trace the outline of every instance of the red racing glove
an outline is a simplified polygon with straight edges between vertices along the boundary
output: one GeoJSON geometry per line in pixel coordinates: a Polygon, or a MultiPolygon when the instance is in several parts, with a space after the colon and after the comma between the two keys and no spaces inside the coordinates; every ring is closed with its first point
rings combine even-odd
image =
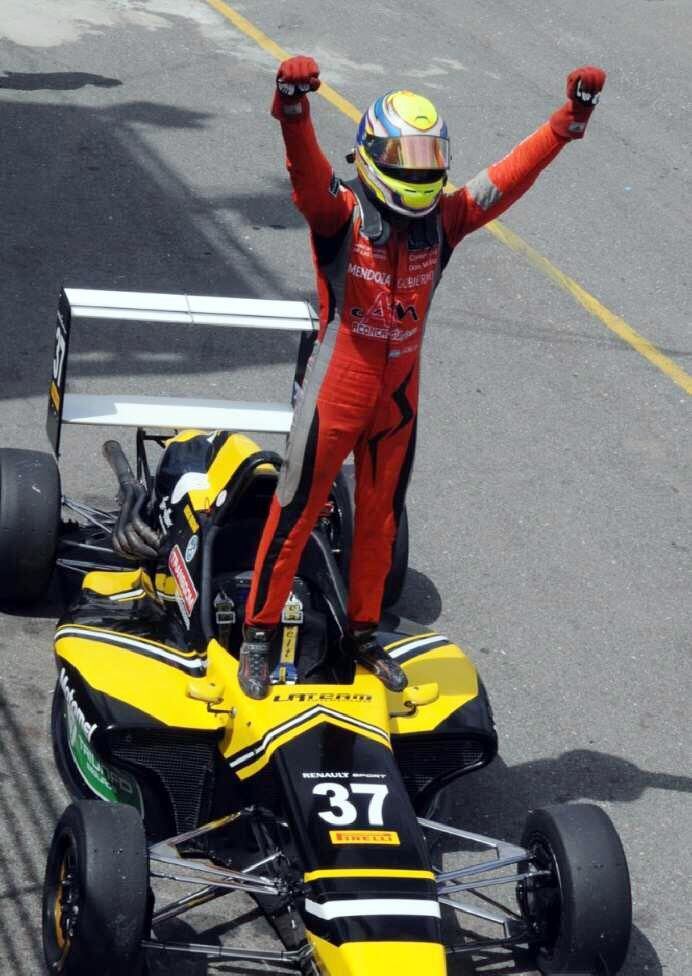
{"type": "Polygon", "coordinates": [[[553,130],[559,137],[570,140],[583,138],[589,118],[598,101],[606,79],[606,74],[603,69],[593,66],[583,66],[572,71],[567,78],[567,102],[550,117],[550,124],[553,130]]]}
{"type": "Polygon", "coordinates": [[[299,55],[288,59],[282,62],[277,72],[276,81],[277,88],[272,106],[272,115],[280,120],[293,117],[301,117],[308,114],[309,109],[306,97],[307,92],[317,90],[320,85],[318,65],[312,57],[299,55]]]}

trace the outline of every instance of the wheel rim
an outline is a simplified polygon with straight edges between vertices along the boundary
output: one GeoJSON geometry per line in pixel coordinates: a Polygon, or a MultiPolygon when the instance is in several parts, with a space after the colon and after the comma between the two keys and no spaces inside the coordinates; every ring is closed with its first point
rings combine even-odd
{"type": "Polygon", "coordinates": [[[78,921],[81,897],[79,885],[76,852],[71,842],[68,839],[57,870],[51,910],[57,958],[51,963],[51,972],[61,973],[74,940],[78,921]]]}
{"type": "Polygon", "coordinates": [[[562,893],[558,865],[551,848],[546,839],[536,837],[528,846],[531,866],[537,870],[536,877],[526,879],[518,885],[517,896],[523,914],[535,936],[535,942],[540,946],[540,952],[549,958],[552,954],[560,932],[562,921],[562,893]]]}

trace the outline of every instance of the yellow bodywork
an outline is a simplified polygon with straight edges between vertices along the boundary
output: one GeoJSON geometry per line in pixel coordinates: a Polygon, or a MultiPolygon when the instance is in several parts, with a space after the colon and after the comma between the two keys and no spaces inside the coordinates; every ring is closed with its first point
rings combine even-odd
{"type": "Polygon", "coordinates": [[[351,942],[336,946],[307,931],[306,935],[313,947],[318,964],[322,972],[331,976],[394,976],[443,976],[447,973],[445,949],[442,944],[421,942],[351,942]]]}
{"type": "MultiPolygon", "coordinates": [[[[281,745],[310,728],[328,721],[388,746],[390,735],[433,731],[458,708],[479,694],[476,670],[461,649],[450,643],[421,653],[402,665],[409,678],[409,688],[398,694],[388,692],[376,678],[358,666],[353,684],[274,685],[266,699],[254,702],[241,693],[237,681],[237,661],[213,639],[202,654],[137,638],[184,661],[201,661],[206,665],[200,676],[192,677],[172,665],[99,640],[99,634],[110,634],[106,629],[79,624],[80,636],[69,636],[69,625],[57,628],[55,643],[57,655],[75,667],[91,687],[128,704],[164,724],[179,728],[225,729],[220,749],[228,760],[263,745],[255,761],[238,771],[238,777],[247,778],[262,768],[281,745]],[[305,722],[282,729],[302,714],[306,716],[305,722]]],[[[150,595],[153,586],[148,575],[140,570],[117,572],[91,572],[84,578],[84,588],[109,598],[139,589],[150,595]]],[[[400,648],[419,638],[420,634],[388,644],[389,649],[400,648]]]]}
{"type": "MultiPolygon", "coordinates": [[[[238,688],[236,659],[214,639],[204,650],[191,651],[101,626],[79,623],[62,623],[55,635],[57,657],[75,668],[90,687],[128,705],[167,727],[219,732],[219,749],[230,771],[247,780],[267,765],[278,748],[324,722],[350,731],[391,750],[391,737],[433,731],[479,692],[476,670],[461,649],[434,632],[402,636],[386,647],[400,656],[410,684],[400,695],[388,692],[377,678],[358,666],[352,684],[275,684],[262,702],[249,699],[238,688]]],[[[376,941],[348,942],[337,946],[307,931],[319,969],[330,976],[363,976],[368,973],[437,976],[447,973],[444,947],[436,942],[376,941]]],[[[251,439],[237,433],[225,441],[207,472],[208,488],[189,490],[183,514],[191,531],[199,530],[199,514],[210,509],[238,466],[259,449],[251,439]]],[[[154,581],[142,570],[116,572],[96,571],[85,576],[84,589],[114,602],[149,598],[160,603],[175,596],[174,580],[160,572],[154,581]]],[[[431,882],[434,876],[430,871],[375,866],[316,870],[304,875],[306,884],[336,878],[399,878],[431,882]]],[[[369,846],[399,843],[397,832],[380,830],[377,841],[367,838],[369,846]]],[[[341,830],[348,840],[332,839],[332,843],[358,844],[363,831],[341,830]]],[[[185,441],[202,432],[185,431],[172,440],[185,441]]],[[[295,647],[285,646],[285,659],[293,659],[295,647]]],[[[275,470],[268,464],[258,471],[275,470]]]]}
{"type": "Polygon", "coordinates": [[[413,688],[437,684],[437,696],[425,704],[417,706],[410,701],[410,693],[408,689],[399,694],[387,693],[391,733],[400,734],[432,731],[460,707],[478,695],[478,678],[474,665],[458,646],[451,643],[422,653],[402,665],[413,688]]]}
{"type": "Polygon", "coordinates": [[[116,572],[108,571],[92,571],[86,575],[82,584],[83,588],[102,596],[114,596],[129,591],[144,587],[144,577],[150,578],[140,569],[129,571],[116,572]]]}
{"type": "MultiPolygon", "coordinates": [[[[475,667],[457,646],[447,643],[419,653],[403,664],[411,685],[400,695],[387,692],[379,680],[358,666],[353,684],[279,684],[272,686],[269,696],[261,701],[250,700],[240,692],[237,680],[238,662],[214,639],[201,654],[137,636],[147,653],[164,650],[169,660],[161,660],[106,640],[127,639],[127,634],[78,623],[59,626],[54,644],[59,659],[72,665],[91,687],[125,703],[169,727],[219,732],[219,748],[230,769],[245,780],[267,765],[278,748],[321,723],[330,723],[391,749],[391,735],[431,731],[479,692],[475,667]],[[176,666],[176,661],[195,667],[199,669],[194,675],[176,666]]],[[[414,976],[442,976],[447,973],[444,947],[436,942],[378,941],[347,942],[337,946],[307,931],[320,971],[331,976],[362,976],[367,973],[393,973],[414,976]]],[[[140,570],[118,572],[92,572],[85,577],[84,588],[109,599],[154,593],[150,577],[140,570]]],[[[433,879],[431,871],[374,867],[316,870],[305,875],[305,882],[341,877],[433,879]]],[[[407,644],[439,636],[433,633],[402,637],[388,646],[405,654],[407,644]]],[[[378,837],[377,844],[399,842],[378,837]]],[[[348,844],[358,843],[358,838],[350,837],[348,844]]]]}
{"type": "MultiPolygon", "coordinates": [[[[165,725],[188,729],[215,730],[224,726],[229,715],[210,713],[206,703],[190,698],[187,693],[188,682],[194,679],[176,667],[100,640],[99,636],[108,632],[101,628],[90,628],[80,624],[78,629],[85,634],[93,633],[93,637],[68,635],[69,627],[58,627],[55,639],[55,648],[58,658],[74,667],[90,687],[139,710],[165,725]]],[[[175,650],[166,645],[165,650],[169,653],[178,653],[182,661],[198,660],[198,655],[175,650]]],[[[151,641],[152,648],[165,647],[151,641]]]]}
{"type": "Polygon", "coordinates": [[[252,763],[236,771],[241,779],[251,777],[267,764],[276,750],[290,740],[312,728],[325,723],[348,729],[389,747],[389,725],[386,697],[382,684],[373,676],[359,668],[352,685],[323,684],[299,685],[274,685],[267,698],[261,701],[253,701],[240,692],[234,680],[230,687],[236,711],[233,726],[228,728],[222,746],[223,755],[233,762],[233,757],[260,750],[252,763]]]}
{"type": "MultiPolygon", "coordinates": [[[[209,510],[219,494],[228,484],[230,477],[240,464],[260,449],[252,439],[241,433],[233,433],[220,448],[206,472],[209,488],[190,489],[187,495],[190,505],[195,512],[205,512],[209,510]]],[[[186,430],[166,442],[166,446],[176,443],[187,441],[197,436],[209,436],[198,430],[186,430]]],[[[272,472],[276,470],[270,463],[257,468],[257,473],[272,472]]],[[[193,515],[186,512],[186,518],[192,528],[191,515],[196,523],[193,515]]]]}

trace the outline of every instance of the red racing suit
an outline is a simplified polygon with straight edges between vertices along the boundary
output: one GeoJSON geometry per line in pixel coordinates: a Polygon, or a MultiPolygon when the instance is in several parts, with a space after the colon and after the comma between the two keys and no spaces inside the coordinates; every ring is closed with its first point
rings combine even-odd
{"type": "Polygon", "coordinates": [[[268,627],[278,624],[305,545],[344,460],[353,450],[356,470],[355,523],[350,573],[348,615],[351,626],[360,629],[379,623],[384,586],[391,564],[393,546],[414,456],[421,345],[430,302],[448,259],[463,237],[497,217],[525,192],[568,141],[556,135],[548,122],[462,188],[442,196],[432,216],[389,225],[380,221],[380,233],[374,240],[361,196],[339,182],[319,147],[305,99],[303,114],[280,118],[295,203],[309,225],[316,272],[320,314],[319,335],[296,407],[285,460],[259,547],[246,612],[246,624],[268,627]]]}

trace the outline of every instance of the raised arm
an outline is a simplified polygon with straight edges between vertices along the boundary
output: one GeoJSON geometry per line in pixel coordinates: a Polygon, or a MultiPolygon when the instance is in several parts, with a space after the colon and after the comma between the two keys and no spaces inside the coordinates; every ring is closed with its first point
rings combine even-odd
{"type": "Polygon", "coordinates": [[[535,132],[516,146],[508,155],[480,172],[462,188],[444,197],[441,204],[445,235],[450,246],[454,247],[465,235],[478,229],[504,212],[531,187],[540,173],[570,140],[583,138],[589,117],[597,102],[605,81],[605,73],[599,68],[586,66],[572,71],[567,80],[567,101],[535,132]]]}
{"type": "Polygon", "coordinates": [[[317,90],[320,84],[318,66],[312,57],[296,56],[285,61],[280,65],[277,75],[277,87],[272,106],[272,115],[280,121],[286,150],[286,163],[293,188],[293,199],[297,207],[305,217],[312,231],[322,237],[329,237],[338,231],[350,217],[352,203],[349,195],[341,191],[332,167],[319,146],[310,115],[310,106],[306,93],[317,90]]]}

